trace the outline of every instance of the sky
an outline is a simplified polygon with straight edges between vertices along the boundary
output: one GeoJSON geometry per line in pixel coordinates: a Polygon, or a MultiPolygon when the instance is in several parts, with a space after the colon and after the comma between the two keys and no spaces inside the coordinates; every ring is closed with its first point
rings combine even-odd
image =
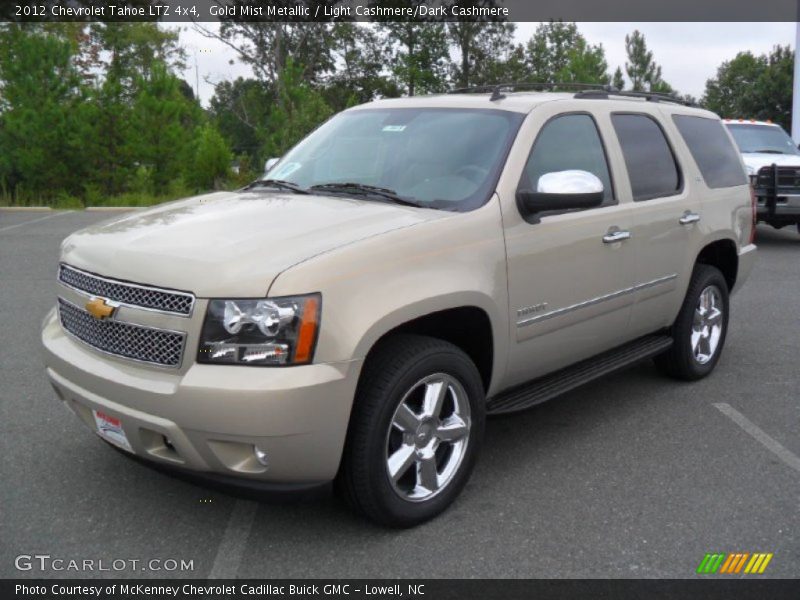
{"type": "MultiPolygon", "coordinates": [[[[756,54],[766,53],[776,44],[794,46],[795,23],[640,23],[626,22],[604,23],[578,23],[579,30],[591,44],[603,44],[610,74],[619,66],[623,68],[626,61],[624,36],[637,28],[644,34],[649,49],[653,51],[655,61],[662,66],[662,78],[680,92],[702,97],[706,80],[714,76],[720,63],[734,57],[738,52],[748,50],[756,54]]],[[[252,74],[250,68],[240,63],[234,51],[218,41],[204,37],[190,25],[181,27],[181,40],[189,53],[187,70],[183,75],[193,88],[199,80],[199,93],[202,103],[207,106],[214,91],[214,84],[240,76],[247,77],[252,74]]],[[[516,37],[518,42],[526,42],[531,36],[539,23],[517,23],[516,37]]],[[[217,25],[206,23],[206,27],[212,28],[217,25]]]]}

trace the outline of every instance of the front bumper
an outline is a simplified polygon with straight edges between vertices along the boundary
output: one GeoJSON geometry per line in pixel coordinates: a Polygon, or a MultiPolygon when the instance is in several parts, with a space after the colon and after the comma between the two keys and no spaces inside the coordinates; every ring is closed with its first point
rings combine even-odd
{"type": "Polygon", "coordinates": [[[786,195],[784,196],[778,196],[775,200],[774,211],[771,211],[768,202],[762,197],[757,200],[757,217],[759,221],[782,220],[787,220],[793,222],[800,222],[800,195],[786,195]]]}
{"type": "Polygon", "coordinates": [[[332,480],[337,472],[343,448],[361,361],[270,368],[224,365],[192,365],[180,373],[158,370],[101,354],[66,335],[52,310],[45,319],[42,334],[46,372],[59,398],[92,429],[97,430],[92,410],[100,411],[119,420],[136,456],[170,467],[222,476],[285,484],[315,484],[332,480]],[[267,466],[256,460],[255,446],[267,454],[267,466]]]}

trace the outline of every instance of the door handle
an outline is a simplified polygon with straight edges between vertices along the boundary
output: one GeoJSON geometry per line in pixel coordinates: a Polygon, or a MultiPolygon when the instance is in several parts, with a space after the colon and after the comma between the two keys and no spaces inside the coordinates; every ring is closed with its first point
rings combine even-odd
{"type": "Polygon", "coordinates": [[[700,215],[696,213],[690,211],[686,211],[680,219],[679,217],[679,223],[682,225],[687,225],[695,223],[700,221],[700,215]]]}
{"type": "Polygon", "coordinates": [[[612,230],[602,237],[603,243],[609,244],[623,241],[627,240],[631,238],[631,234],[629,231],[617,230],[612,230]]]}

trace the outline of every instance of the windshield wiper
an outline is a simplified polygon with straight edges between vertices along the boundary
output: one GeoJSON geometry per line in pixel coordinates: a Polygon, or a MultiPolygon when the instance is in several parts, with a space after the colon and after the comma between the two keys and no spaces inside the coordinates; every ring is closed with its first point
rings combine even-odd
{"type": "Polygon", "coordinates": [[[402,205],[417,207],[424,207],[418,203],[400,196],[393,190],[371,185],[353,182],[332,182],[330,183],[318,184],[310,187],[309,190],[325,191],[347,193],[354,193],[360,195],[372,195],[381,197],[402,205]]]}
{"type": "Polygon", "coordinates": [[[309,194],[309,191],[296,184],[288,181],[273,179],[260,179],[251,183],[244,188],[246,190],[261,186],[266,187],[271,187],[291,191],[300,194],[309,194]]]}
{"type": "Polygon", "coordinates": [[[758,153],[779,154],[785,154],[785,153],[779,150],[775,149],[759,149],[755,150],[751,150],[747,152],[758,153]]]}

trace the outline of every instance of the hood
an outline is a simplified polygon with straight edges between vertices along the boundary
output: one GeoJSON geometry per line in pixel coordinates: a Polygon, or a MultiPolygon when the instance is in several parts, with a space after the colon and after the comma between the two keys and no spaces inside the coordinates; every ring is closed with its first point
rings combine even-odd
{"type": "Polygon", "coordinates": [[[743,161],[748,169],[748,174],[756,174],[762,167],[769,166],[776,164],[780,166],[796,166],[800,167],[800,155],[761,153],[742,153],[743,161]]]}
{"type": "Polygon", "coordinates": [[[447,216],[446,212],[339,197],[261,191],[216,193],[170,203],[95,225],[72,234],[63,242],[61,261],[103,276],[162,287],[194,292],[198,297],[260,297],[265,295],[274,278],[289,267],[335,248],[396,229],[447,216]]]}

